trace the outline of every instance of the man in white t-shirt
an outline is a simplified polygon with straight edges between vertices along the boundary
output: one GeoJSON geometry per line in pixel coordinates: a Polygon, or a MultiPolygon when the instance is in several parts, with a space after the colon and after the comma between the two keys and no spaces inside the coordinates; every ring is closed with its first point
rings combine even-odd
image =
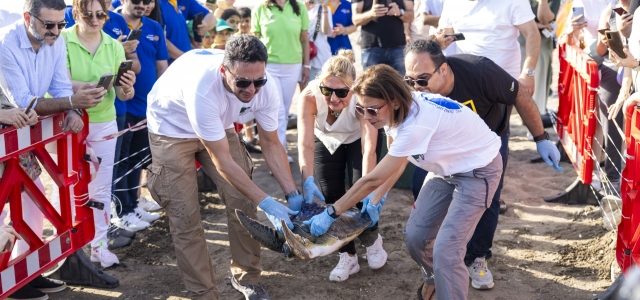
{"type": "Polygon", "coordinates": [[[303,199],[293,180],[285,151],[277,136],[279,96],[274,82],[266,72],[267,51],[263,43],[254,36],[242,35],[227,44],[226,51],[212,50],[191,50],[176,60],[158,80],[149,94],[147,115],[150,144],[153,162],[149,169],[148,187],[153,197],[164,209],[169,220],[179,270],[185,285],[195,299],[218,299],[219,294],[202,226],[198,199],[195,159],[199,162],[218,187],[218,191],[226,206],[229,242],[232,256],[231,269],[233,287],[245,295],[246,299],[270,299],[260,284],[260,246],[241,225],[235,214],[236,209],[257,220],[257,206],[264,210],[276,229],[281,230],[280,220],[285,220],[290,228],[294,228],[287,213],[295,213],[260,190],[251,180],[253,165],[250,157],[234,129],[233,122],[244,123],[255,118],[258,123],[262,149],[268,165],[282,188],[291,207],[297,207],[303,199]]]}
{"type": "MultiPolygon", "coordinates": [[[[421,11],[423,24],[428,27],[428,31],[430,35],[436,35],[439,25],[440,16],[441,16],[445,0],[422,0],[422,7],[421,11]]],[[[457,48],[455,42],[453,42],[442,52],[447,56],[452,55],[457,53],[457,48]]]]}
{"type": "MultiPolygon", "coordinates": [[[[446,0],[444,5],[441,17],[439,21],[439,28],[444,29],[444,34],[463,33],[466,40],[456,42],[457,46],[457,53],[471,54],[489,58],[515,78],[517,78],[522,87],[531,95],[533,95],[535,69],[539,55],[540,41],[540,35],[534,20],[534,15],[527,0],[485,0],[481,1],[459,0],[446,0]],[[526,56],[521,72],[521,54],[518,39],[520,31],[526,40],[526,56]]],[[[452,38],[445,39],[445,44],[452,42],[452,38]]]]}

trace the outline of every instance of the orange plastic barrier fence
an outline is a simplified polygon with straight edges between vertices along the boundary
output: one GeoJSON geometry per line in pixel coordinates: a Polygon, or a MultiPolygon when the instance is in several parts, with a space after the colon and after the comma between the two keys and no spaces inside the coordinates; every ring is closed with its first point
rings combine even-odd
{"type": "MultiPolygon", "coordinates": [[[[5,169],[0,180],[0,210],[8,203],[12,225],[30,247],[28,251],[10,260],[11,253],[0,254],[0,299],[3,299],[43,272],[91,241],[95,233],[92,210],[85,203],[88,199],[88,184],[91,179],[89,165],[84,159],[86,151],[85,140],[88,133],[88,125],[79,133],[63,133],[64,114],[57,114],[41,118],[36,125],[19,129],[12,127],[0,130],[0,163],[5,163],[5,169]],[[20,165],[19,156],[29,151],[33,152],[59,189],[60,195],[60,212],[59,214],[20,165]],[[57,233],[43,241],[36,234],[24,221],[21,200],[22,190],[28,194],[47,219],[55,228],[57,233]],[[45,148],[45,144],[53,142],[57,144],[58,163],[56,164],[45,148]],[[72,204],[75,208],[75,219],[74,217],[72,204]]],[[[84,123],[88,124],[88,115],[84,114],[84,123]]]]}
{"type": "Polygon", "coordinates": [[[559,45],[559,54],[560,70],[558,87],[559,99],[559,106],[557,115],[556,128],[558,136],[578,175],[583,184],[591,184],[593,168],[592,149],[593,136],[596,130],[596,119],[595,114],[596,94],[599,83],[599,76],[597,64],[580,47],[567,43],[559,45]]]}
{"type": "Polygon", "coordinates": [[[640,198],[638,198],[638,190],[640,187],[640,110],[636,108],[631,117],[626,120],[625,129],[625,139],[627,147],[625,158],[626,165],[622,173],[621,191],[622,203],[622,215],[618,230],[616,253],[616,258],[619,265],[624,272],[633,264],[640,264],[640,243],[637,242],[640,238],[640,198]]]}

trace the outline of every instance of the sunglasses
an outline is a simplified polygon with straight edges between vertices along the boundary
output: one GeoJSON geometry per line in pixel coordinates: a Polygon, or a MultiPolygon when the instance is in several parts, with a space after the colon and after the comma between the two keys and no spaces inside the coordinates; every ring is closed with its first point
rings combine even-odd
{"type": "Polygon", "coordinates": [[[350,90],[351,89],[335,89],[323,86],[319,86],[320,90],[320,91],[324,96],[331,97],[332,93],[336,93],[334,94],[339,98],[346,98],[350,90]]]}
{"type": "Polygon", "coordinates": [[[89,20],[91,20],[92,19],[94,14],[95,14],[96,19],[101,20],[105,20],[107,17],[108,16],[106,12],[102,11],[98,11],[94,13],[92,12],[87,12],[82,16],[85,18],[89,20]]]}
{"type": "Polygon", "coordinates": [[[416,84],[420,86],[424,87],[428,86],[429,79],[437,72],[439,68],[444,62],[443,62],[435,68],[435,70],[431,73],[426,75],[430,75],[428,78],[424,79],[425,78],[419,79],[415,79],[415,80],[408,76],[405,76],[404,79],[405,83],[412,87],[416,84]]]}
{"type": "Polygon", "coordinates": [[[135,5],[139,5],[142,1],[143,5],[149,5],[151,2],[151,0],[131,0],[131,3],[135,5]]]}
{"type": "Polygon", "coordinates": [[[57,25],[58,30],[61,30],[65,28],[68,23],[69,22],[64,21],[56,23],[57,22],[53,22],[47,21],[48,22],[43,21],[36,16],[32,14],[30,15],[32,16],[42,23],[44,25],[45,29],[50,30],[54,29],[57,25]]]}
{"type": "Polygon", "coordinates": [[[234,74],[225,66],[225,68],[232,76],[236,77],[235,82],[236,87],[241,88],[247,88],[252,84],[253,84],[255,88],[259,88],[265,85],[268,79],[264,78],[254,80],[242,79],[237,79],[237,77],[239,77],[234,74]]]}
{"type": "Polygon", "coordinates": [[[371,116],[373,117],[377,117],[379,110],[383,108],[383,107],[387,105],[387,103],[386,103],[377,108],[365,108],[362,106],[358,104],[355,105],[355,109],[358,114],[363,115],[364,115],[365,111],[371,116]]]}

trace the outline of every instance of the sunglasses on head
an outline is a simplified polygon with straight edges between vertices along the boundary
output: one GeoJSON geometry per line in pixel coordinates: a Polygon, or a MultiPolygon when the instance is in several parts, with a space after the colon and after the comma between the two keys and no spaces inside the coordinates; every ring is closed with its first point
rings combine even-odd
{"type": "Polygon", "coordinates": [[[264,78],[254,80],[242,79],[237,79],[238,76],[237,76],[230,71],[229,68],[225,67],[225,68],[232,76],[236,77],[235,82],[236,87],[241,88],[247,88],[252,84],[253,84],[255,88],[259,88],[265,85],[268,79],[264,78]]]}
{"type": "Polygon", "coordinates": [[[151,0],[131,0],[131,3],[135,5],[139,5],[142,1],[143,5],[149,5],[151,2],[151,0]]]}
{"type": "Polygon", "coordinates": [[[61,30],[65,28],[68,23],[69,22],[64,21],[56,23],[57,22],[53,22],[47,21],[48,22],[43,21],[36,16],[32,14],[30,15],[32,16],[42,23],[44,25],[45,29],[50,30],[54,29],[57,26],[58,29],[61,30]]]}
{"type": "Polygon", "coordinates": [[[384,104],[377,108],[365,108],[362,106],[358,104],[355,105],[355,111],[361,115],[364,115],[365,111],[371,116],[373,117],[377,117],[379,110],[383,108],[383,107],[387,105],[387,103],[384,104]]]}
{"type": "Polygon", "coordinates": [[[107,17],[107,13],[103,11],[98,11],[94,13],[92,12],[87,12],[82,16],[85,18],[89,20],[91,20],[95,14],[96,19],[101,20],[105,20],[107,17]]]}
{"type": "Polygon", "coordinates": [[[320,91],[324,96],[331,97],[332,93],[336,93],[334,94],[339,98],[343,98],[347,97],[348,93],[349,93],[350,89],[335,89],[323,86],[320,86],[320,91]]]}

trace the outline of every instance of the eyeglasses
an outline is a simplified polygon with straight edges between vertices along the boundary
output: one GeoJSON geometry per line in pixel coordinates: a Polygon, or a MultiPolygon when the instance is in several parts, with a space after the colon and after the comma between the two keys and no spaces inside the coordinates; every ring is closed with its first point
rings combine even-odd
{"type": "Polygon", "coordinates": [[[54,29],[57,26],[58,29],[61,30],[65,28],[68,23],[69,22],[64,21],[56,23],[57,22],[53,22],[47,21],[48,22],[43,21],[36,16],[32,14],[29,14],[32,16],[42,23],[44,25],[45,29],[50,30],[54,29]]]}
{"type": "Polygon", "coordinates": [[[373,117],[377,117],[379,110],[383,108],[383,107],[387,105],[387,103],[384,104],[377,108],[365,108],[362,106],[358,104],[355,105],[355,111],[361,115],[364,115],[365,111],[371,116],[373,117]]]}
{"type": "Polygon", "coordinates": [[[439,70],[439,67],[445,62],[443,62],[435,68],[435,70],[431,73],[427,75],[431,75],[429,77],[425,79],[426,78],[415,79],[415,80],[408,76],[405,76],[404,79],[405,83],[412,87],[417,83],[420,86],[424,87],[428,86],[429,79],[439,70]]]}
{"type": "Polygon", "coordinates": [[[236,77],[235,82],[236,87],[241,88],[247,88],[252,84],[253,84],[255,88],[259,88],[265,85],[268,79],[264,78],[254,80],[242,79],[237,79],[237,77],[239,77],[234,74],[225,66],[225,68],[232,76],[236,77]]]}
{"type": "Polygon", "coordinates": [[[131,0],[131,3],[135,5],[139,5],[142,1],[143,5],[149,5],[151,2],[151,0],[131,0]]]}
{"type": "Polygon", "coordinates": [[[93,15],[95,14],[96,19],[101,20],[105,20],[107,17],[108,16],[106,12],[102,11],[98,11],[94,13],[92,12],[86,12],[83,17],[89,20],[93,19],[93,15]]]}
{"type": "Polygon", "coordinates": [[[350,90],[351,89],[335,89],[323,86],[319,86],[320,90],[320,91],[324,96],[331,97],[332,93],[336,93],[334,94],[339,98],[346,98],[350,90]]]}

